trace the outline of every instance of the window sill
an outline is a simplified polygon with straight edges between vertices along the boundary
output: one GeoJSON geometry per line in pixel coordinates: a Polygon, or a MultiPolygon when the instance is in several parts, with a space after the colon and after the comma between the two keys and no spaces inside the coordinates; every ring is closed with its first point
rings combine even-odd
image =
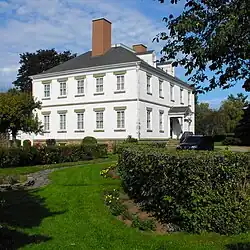
{"type": "Polygon", "coordinates": [[[147,94],[152,96],[152,93],[147,92],[147,94]]]}
{"type": "Polygon", "coordinates": [[[96,92],[98,93],[94,93],[94,96],[100,95],[104,95],[104,92],[96,92]]]}
{"type": "Polygon", "coordinates": [[[76,130],[73,132],[78,133],[82,133],[86,131],[82,130],[76,130]]]}
{"type": "Polygon", "coordinates": [[[58,99],[62,99],[67,98],[67,96],[58,96],[58,99]]]}
{"type": "Polygon", "coordinates": [[[175,102],[175,100],[171,100],[171,102],[175,102]]]}
{"type": "Polygon", "coordinates": [[[43,131],[43,134],[50,133],[50,131],[43,131]]]}
{"type": "Polygon", "coordinates": [[[98,129],[94,130],[94,132],[104,132],[104,130],[102,129],[98,129]]]}
{"type": "Polygon", "coordinates": [[[164,131],[162,130],[160,130],[159,133],[164,133],[164,131]]]}
{"type": "Polygon", "coordinates": [[[68,132],[64,130],[61,130],[57,131],[57,133],[66,133],[68,132]]]}
{"type": "Polygon", "coordinates": [[[153,130],[149,129],[147,129],[147,132],[153,132],[153,130]]]}
{"type": "Polygon", "coordinates": [[[126,129],[114,129],[114,132],[126,132],[126,129]]]}
{"type": "Polygon", "coordinates": [[[43,100],[50,100],[52,98],[48,97],[44,97],[44,98],[41,99],[43,100]]]}
{"type": "Polygon", "coordinates": [[[114,91],[114,94],[126,93],[126,91],[124,90],[116,90],[118,91],[114,91]]]}
{"type": "Polygon", "coordinates": [[[164,97],[163,96],[159,96],[159,98],[164,99],[164,97]]]}
{"type": "Polygon", "coordinates": [[[75,95],[75,97],[84,97],[86,95],[84,94],[79,94],[75,95]]]}

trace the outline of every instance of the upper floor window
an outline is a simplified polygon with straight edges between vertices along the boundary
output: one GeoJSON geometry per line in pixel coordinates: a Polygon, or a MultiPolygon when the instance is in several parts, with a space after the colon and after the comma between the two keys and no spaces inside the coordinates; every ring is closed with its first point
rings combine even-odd
{"type": "Polygon", "coordinates": [[[77,94],[84,94],[84,79],[80,79],[82,80],[78,80],[77,83],[77,94]]]}
{"type": "Polygon", "coordinates": [[[149,75],[147,75],[147,94],[152,94],[151,85],[151,76],[149,75]]]}
{"type": "Polygon", "coordinates": [[[170,100],[173,101],[174,101],[174,85],[172,84],[170,84],[170,100]]]}
{"type": "Polygon", "coordinates": [[[164,115],[164,112],[163,111],[159,111],[159,128],[160,132],[163,132],[164,130],[164,117],[163,119],[164,115]]]}
{"type": "Polygon", "coordinates": [[[60,82],[60,96],[66,96],[67,92],[67,88],[66,81],[62,81],[64,82],[60,82]]]}
{"type": "Polygon", "coordinates": [[[99,93],[103,92],[103,77],[99,77],[101,78],[96,78],[96,92],[99,93]]]}
{"type": "Polygon", "coordinates": [[[50,97],[50,84],[44,84],[44,97],[46,98],[50,97]]]}
{"type": "Polygon", "coordinates": [[[44,131],[49,131],[50,129],[50,115],[44,115],[44,131]]]}
{"type": "Polygon", "coordinates": [[[180,88],[180,103],[183,104],[183,88],[180,88]]]}
{"type": "Polygon", "coordinates": [[[161,80],[159,80],[159,97],[163,97],[163,81],[161,80]]]}
{"type": "Polygon", "coordinates": [[[124,90],[124,79],[125,81],[124,75],[117,75],[117,90],[124,90]]]}
{"type": "Polygon", "coordinates": [[[188,105],[191,105],[191,93],[192,92],[188,91],[188,105]]]}

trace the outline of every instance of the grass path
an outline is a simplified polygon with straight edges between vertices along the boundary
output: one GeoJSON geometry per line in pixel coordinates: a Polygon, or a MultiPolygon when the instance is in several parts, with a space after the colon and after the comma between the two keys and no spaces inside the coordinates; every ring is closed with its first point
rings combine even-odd
{"type": "Polygon", "coordinates": [[[222,236],[215,234],[193,235],[183,233],[179,233],[163,236],[141,232],[133,228],[129,228],[110,214],[107,208],[105,207],[101,198],[103,190],[116,188],[120,186],[118,180],[103,179],[98,173],[101,169],[111,164],[106,162],[86,165],[82,167],[71,168],[58,171],[51,174],[52,182],[50,185],[36,191],[30,191],[26,194],[12,193],[18,197],[5,197],[8,202],[12,202],[3,217],[9,219],[6,223],[16,229],[22,237],[23,242],[18,245],[23,249],[75,249],[98,250],[102,249],[117,250],[139,250],[144,249],[148,250],[181,249],[238,249],[233,247],[233,244],[240,242],[250,242],[250,236],[247,234],[232,237],[222,236]],[[15,211],[18,214],[16,218],[12,216],[15,211]],[[24,242],[25,237],[28,239],[24,242]]]}

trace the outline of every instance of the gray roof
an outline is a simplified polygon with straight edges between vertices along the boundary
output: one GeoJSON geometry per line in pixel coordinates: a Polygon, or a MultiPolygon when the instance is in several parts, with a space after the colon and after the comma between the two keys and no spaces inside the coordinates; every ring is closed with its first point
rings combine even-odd
{"type": "Polygon", "coordinates": [[[98,56],[92,57],[92,53],[93,52],[89,51],[72,59],[52,68],[42,73],[42,74],[53,73],[77,69],[92,67],[106,65],[123,63],[141,61],[141,59],[136,56],[136,54],[122,47],[113,47],[103,55],[102,56],[98,56]]]}
{"type": "Polygon", "coordinates": [[[178,106],[170,108],[169,113],[169,114],[174,113],[189,113],[191,112],[191,108],[190,110],[189,106],[179,106],[179,107],[178,106]]]}
{"type": "MultiPolygon", "coordinates": [[[[92,57],[92,51],[89,51],[72,59],[50,69],[38,75],[42,75],[50,73],[54,73],[79,69],[107,65],[124,63],[133,62],[141,62],[141,65],[145,68],[163,75],[168,77],[177,82],[191,89],[190,85],[179,79],[168,74],[161,69],[160,68],[156,68],[150,65],[138,57],[137,55],[145,54],[145,52],[141,53],[134,53],[122,47],[111,47],[105,54],[101,56],[92,57]]],[[[147,52],[152,54],[152,50],[147,52]]]]}
{"type": "Polygon", "coordinates": [[[153,50],[148,50],[144,52],[137,52],[136,55],[142,55],[147,54],[151,54],[155,51],[153,50]]]}

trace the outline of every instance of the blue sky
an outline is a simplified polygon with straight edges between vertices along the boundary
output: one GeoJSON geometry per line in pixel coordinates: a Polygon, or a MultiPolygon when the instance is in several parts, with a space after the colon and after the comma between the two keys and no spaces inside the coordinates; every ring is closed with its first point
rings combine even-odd
{"type": "MultiPolygon", "coordinates": [[[[152,43],[153,38],[161,31],[166,31],[162,18],[172,13],[177,14],[182,11],[182,5],[172,5],[169,3],[161,4],[156,0],[42,0],[0,0],[0,35],[1,39],[0,44],[0,91],[4,91],[10,87],[12,82],[16,78],[17,70],[19,66],[19,54],[26,52],[33,52],[39,49],[56,48],[57,51],[70,50],[75,53],[80,54],[91,49],[91,20],[97,18],[104,17],[112,22],[112,43],[122,43],[129,46],[138,43],[143,43],[147,45],[149,49],[154,49],[158,54],[164,43],[152,43]]],[[[226,98],[229,93],[244,92],[239,83],[237,86],[228,90],[215,90],[199,97],[199,101],[205,101],[210,103],[212,107],[218,107],[219,103],[226,98]]],[[[179,78],[186,80],[183,69],[177,68],[176,73],[179,78]]]]}

